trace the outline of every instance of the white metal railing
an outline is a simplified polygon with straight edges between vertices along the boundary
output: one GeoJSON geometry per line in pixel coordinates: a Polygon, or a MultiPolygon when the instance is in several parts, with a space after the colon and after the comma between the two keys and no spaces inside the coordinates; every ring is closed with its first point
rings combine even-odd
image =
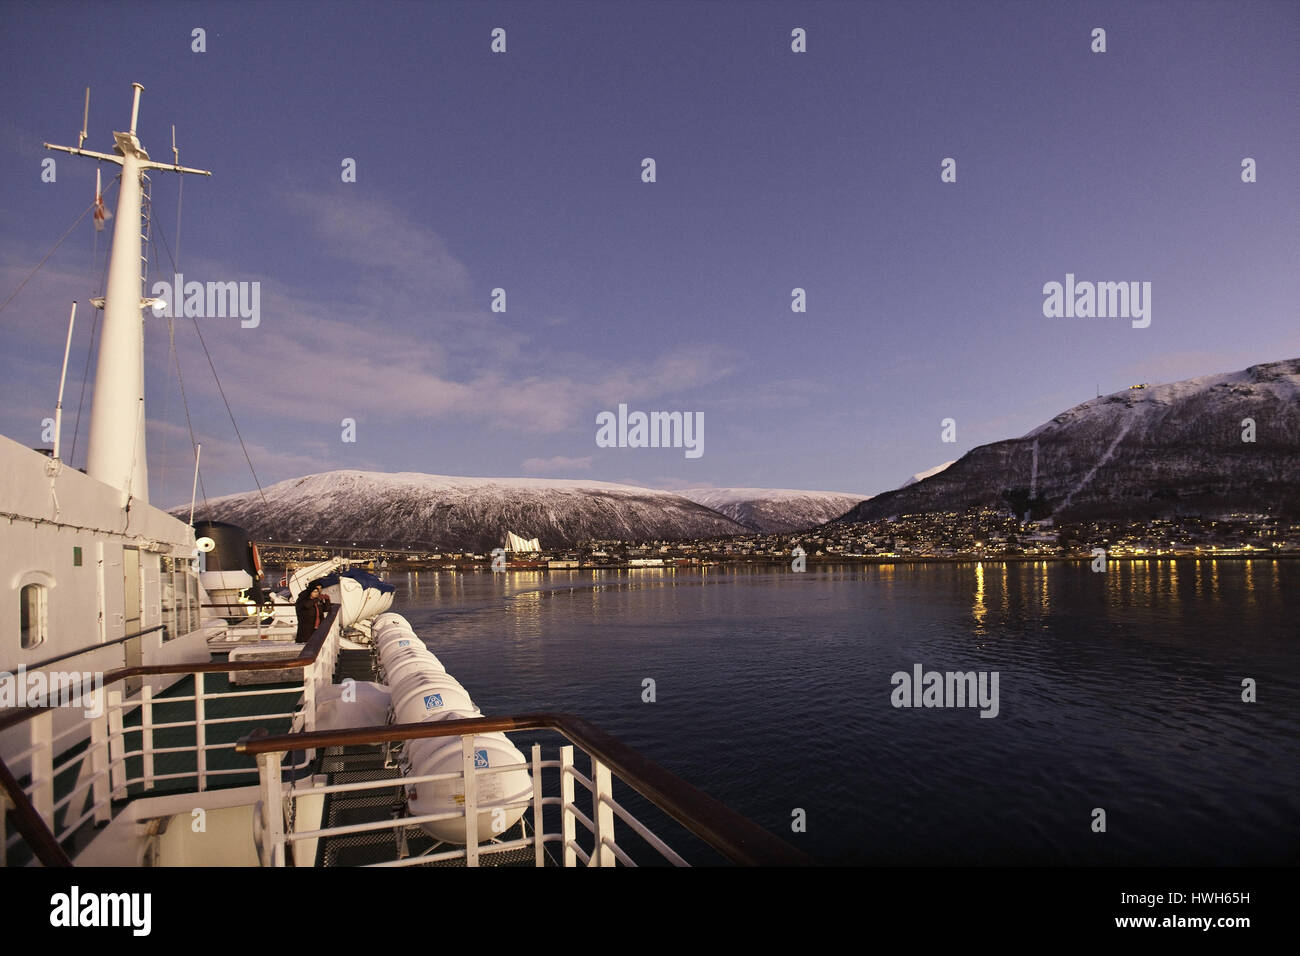
{"type": "Polygon", "coordinates": [[[286,750],[258,754],[262,803],[259,844],[263,866],[287,866],[289,845],[368,832],[393,831],[395,859],[368,865],[376,867],[409,867],[451,860],[464,860],[466,866],[478,866],[482,856],[533,847],[533,865],[540,867],[547,865],[546,843],[559,843],[561,852],[558,864],[565,866],[590,866],[639,865],[616,839],[615,817],[619,818],[667,862],[683,868],[689,863],[613,798],[613,773],[591,754],[592,775],[590,779],[574,767],[574,744],[561,745],[557,759],[543,760],[541,744],[532,744],[530,762],[487,768],[475,768],[475,734],[462,734],[462,769],[450,772],[317,786],[285,785],[281,765],[286,750]],[[296,831],[298,799],[368,791],[404,789],[412,784],[464,780],[464,805],[459,810],[296,831]],[[492,804],[492,810],[531,809],[531,828],[521,827],[522,837],[510,840],[494,837],[485,842],[478,841],[479,777],[523,769],[532,771],[532,796],[511,804],[492,804]],[[414,856],[404,855],[406,829],[428,823],[462,818],[466,824],[467,844],[452,848],[436,842],[430,850],[414,856]],[[546,832],[544,807],[560,807],[560,831],[546,832]],[[545,770],[558,770],[559,796],[545,796],[545,770]],[[589,794],[590,816],[583,812],[575,798],[575,782],[589,794]],[[587,835],[579,839],[576,825],[581,824],[587,835]]]}
{"type": "MultiPolygon", "coordinates": [[[[194,779],[197,792],[211,788],[211,778],[258,774],[257,766],[216,769],[208,767],[209,751],[237,749],[237,742],[208,743],[208,728],[229,724],[255,724],[269,720],[290,718],[292,731],[315,729],[315,702],[318,688],[332,681],[339,649],[339,628],[336,620],[314,663],[304,665],[301,684],[215,693],[205,691],[205,671],[193,671],[194,694],[156,698],[150,685],[144,684],[138,698],[124,702],[121,690],[100,690],[105,702],[99,717],[87,718],[90,733],[85,749],[56,761],[68,737],[86,731],[80,723],[57,735],[53,733],[54,711],[47,710],[28,719],[29,746],[7,758],[11,767],[30,759],[29,779],[22,789],[57,840],[63,842],[89,820],[104,824],[112,818],[112,801],[127,798],[130,787],[141,786],[146,792],[162,781],[194,779]],[[301,693],[301,704],[294,710],[279,712],[267,711],[236,717],[209,717],[207,702],[292,694],[301,693]],[[155,756],[169,754],[194,754],[194,769],[170,773],[156,773],[155,756]],[[193,728],[195,742],[181,746],[154,747],[155,731],[193,728]],[[185,704],[192,701],[194,719],[160,722],[154,719],[155,707],[185,704]],[[75,772],[77,776],[68,792],[55,799],[56,778],[75,772]],[[140,758],[140,773],[128,775],[128,760],[140,758]],[[126,717],[139,711],[140,724],[127,726],[126,717]],[[127,750],[128,737],[139,736],[139,748],[127,750]]],[[[23,840],[20,832],[6,833],[0,812],[0,867],[4,867],[16,846],[23,840]]],[[[295,771],[308,765],[314,756],[307,752],[295,771]]]]}
{"type": "Polygon", "coordinates": [[[296,632],[297,624],[273,618],[274,611],[283,611],[287,608],[292,610],[292,605],[275,605],[272,615],[261,613],[250,613],[235,623],[230,623],[227,619],[241,612],[255,610],[257,605],[236,602],[229,604],[212,604],[204,606],[211,609],[230,608],[233,612],[222,616],[223,626],[214,630],[207,640],[207,646],[214,651],[224,651],[237,646],[257,644],[268,639],[292,639],[296,632]],[[271,623],[263,623],[268,616],[272,617],[271,623]]]}

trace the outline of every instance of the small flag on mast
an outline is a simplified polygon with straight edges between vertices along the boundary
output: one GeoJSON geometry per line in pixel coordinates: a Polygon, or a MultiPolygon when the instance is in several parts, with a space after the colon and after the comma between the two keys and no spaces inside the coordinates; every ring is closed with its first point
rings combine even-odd
{"type": "Polygon", "coordinates": [[[93,216],[95,231],[102,231],[106,220],[112,217],[112,213],[107,210],[103,201],[101,189],[101,180],[100,171],[97,167],[96,174],[96,189],[93,216]]]}

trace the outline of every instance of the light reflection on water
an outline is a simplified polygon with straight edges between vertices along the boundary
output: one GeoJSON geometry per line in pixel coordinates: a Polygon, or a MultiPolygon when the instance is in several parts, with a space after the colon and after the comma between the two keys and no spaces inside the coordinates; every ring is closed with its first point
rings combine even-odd
{"type": "Polygon", "coordinates": [[[1188,559],[1130,562],[1111,559],[1105,573],[1093,574],[1088,563],[1026,562],[809,568],[806,574],[756,567],[666,571],[394,575],[396,604],[487,714],[559,709],[583,716],[825,861],[883,863],[1241,864],[1295,862],[1300,856],[1295,821],[1300,818],[1300,643],[1297,632],[1300,561],[1188,559]],[[1000,672],[1000,715],[989,721],[970,709],[896,709],[890,705],[891,675],[920,663],[925,669],[1000,672]],[[1091,809],[1105,806],[1111,824],[1106,835],[1089,831],[1091,809]],[[808,833],[795,836],[787,823],[794,806],[808,810],[808,833]],[[1260,703],[1241,702],[1242,678],[1259,681],[1260,703]],[[645,677],[657,681],[656,703],[640,700],[645,677]]]}
{"type": "Polygon", "coordinates": [[[987,612],[984,600],[984,567],[982,562],[975,565],[975,579],[976,583],[974,605],[972,614],[975,622],[975,635],[985,635],[985,619],[987,612]]]}

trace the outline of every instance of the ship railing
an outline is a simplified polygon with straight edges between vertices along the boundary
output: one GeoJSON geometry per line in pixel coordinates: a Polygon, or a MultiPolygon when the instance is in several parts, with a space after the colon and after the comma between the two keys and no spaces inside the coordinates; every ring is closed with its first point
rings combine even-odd
{"type": "Polygon", "coordinates": [[[275,612],[293,612],[293,605],[267,603],[233,600],[199,605],[205,610],[214,611],[224,626],[209,639],[209,647],[217,651],[227,645],[234,647],[240,644],[251,644],[270,639],[282,639],[287,635],[296,633],[296,623],[274,619],[275,612]]]}
{"type": "Polygon", "coordinates": [[[534,866],[546,866],[548,858],[564,866],[639,865],[617,838],[616,818],[670,865],[687,866],[688,862],[613,796],[617,779],[727,860],[744,865],[808,865],[811,859],[760,826],[581,718],[564,714],[540,713],[515,716],[452,720],[272,736],[256,732],[240,741],[238,751],[258,758],[263,806],[258,843],[264,866],[289,866],[291,845],[368,832],[393,831],[396,859],[370,865],[400,867],[463,860],[466,866],[478,866],[485,856],[532,847],[534,866]],[[462,769],[445,773],[316,786],[285,783],[281,765],[286,755],[297,750],[389,745],[420,739],[460,736],[462,744],[462,769]],[[296,829],[298,802],[301,798],[395,788],[446,780],[463,780],[464,806],[454,811],[311,829],[296,829]],[[528,762],[485,768],[475,768],[475,735],[532,730],[553,731],[566,740],[555,759],[543,760],[541,744],[533,743],[528,762]],[[438,821],[464,819],[467,841],[463,847],[401,857],[406,828],[438,821]],[[478,781],[484,776],[520,769],[532,771],[532,796],[524,802],[480,806],[478,781]],[[478,840],[478,817],[488,810],[523,809],[532,826],[521,838],[478,840]],[[558,770],[559,796],[545,796],[546,770],[558,770]],[[559,808],[559,830],[546,831],[546,807],[559,808]],[[575,763],[575,745],[590,762],[590,775],[582,773],[575,763]],[[547,844],[558,844],[558,861],[549,855],[547,844]],[[581,786],[590,799],[576,800],[576,785],[581,786]],[[586,831],[583,840],[578,837],[578,824],[586,831]]]}
{"type": "MultiPolygon", "coordinates": [[[[252,779],[259,771],[252,761],[242,767],[211,767],[208,756],[216,751],[238,752],[238,741],[209,742],[216,727],[289,718],[292,729],[314,730],[317,692],[332,681],[339,650],[338,608],[333,608],[296,657],[272,660],[188,663],[126,667],[103,674],[99,705],[90,709],[84,696],[71,702],[72,706],[100,712],[86,717],[91,733],[83,749],[68,743],[68,737],[84,732],[84,724],[76,724],[59,734],[54,733],[55,707],[22,707],[0,713],[0,732],[26,723],[29,745],[0,760],[0,867],[17,858],[16,850],[25,842],[33,860],[48,866],[71,865],[66,846],[87,823],[106,824],[112,819],[114,802],[154,790],[159,783],[193,780],[191,790],[204,791],[237,781],[239,775],[252,779]],[[213,673],[290,670],[302,668],[302,681],[216,693],[207,690],[205,675],[213,673]],[[138,698],[125,700],[121,689],[128,680],[165,675],[189,675],[195,681],[192,695],[155,697],[149,684],[141,686],[138,698]],[[209,704],[224,708],[231,702],[300,692],[301,706],[283,713],[254,708],[258,712],[225,717],[209,715],[209,704]],[[193,755],[193,769],[158,773],[156,757],[193,755]],[[192,703],[193,719],[156,721],[155,708],[192,703]],[[168,732],[193,733],[193,742],[171,747],[155,746],[155,734],[168,732]],[[139,724],[127,724],[127,717],[138,711],[139,724]],[[132,773],[129,761],[139,759],[138,772],[132,773]],[[11,818],[17,831],[9,833],[6,817],[11,818]],[[17,775],[23,765],[28,773],[17,775]]],[[[313,757],[309,752],[291,770],[303,770],[313,757]]]]}

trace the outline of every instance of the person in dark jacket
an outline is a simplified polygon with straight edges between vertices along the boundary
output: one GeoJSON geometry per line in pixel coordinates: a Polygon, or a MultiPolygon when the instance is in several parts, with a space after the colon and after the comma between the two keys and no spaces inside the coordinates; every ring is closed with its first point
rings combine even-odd
{"type": "Polygon", "coordinates": [[[297,617],[297,633],[295,639],[297,643],[304,643],[309,640],[319,625],[325,613],[320,600],[322,590],[319,582],[312,582],[300,592],[295,602],[297,617]]]}

